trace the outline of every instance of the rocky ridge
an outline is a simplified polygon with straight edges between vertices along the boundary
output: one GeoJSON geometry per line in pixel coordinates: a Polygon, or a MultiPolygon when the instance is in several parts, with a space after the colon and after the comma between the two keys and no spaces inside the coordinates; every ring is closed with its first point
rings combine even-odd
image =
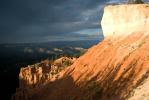
{"type": "MultiPolygon", "coordinates": [[[[147,95],[149,91],[146,91],[144,87],[149,88],[147,87],[148,83],[149,63],[149,28],[148,30],[149,23],[148,19],[149,19],[148,13],[149,9],[148,4],[137,4],[135,5],[121,5],[109,6],[105,7],[104,14],[102,21],[102,26],[105,38],[102,42],[90,48],[84,55],[80,57],[70,66],[62,70],[56,75],[47,80],[47,82],[38,88],[32,89],[21,93],[22,97],[18,99],[17,97],[20,97],[20,93],[14,100],[148,100],[149,96],[135,96],[137,95],[141,95],[140,91],[142,92],[143,90],[147,93],[141,93],[147,95]],[[126,15],[121,14],[125,12],[126,15]],[[134,17],[133,15],[129,13],[133,13],[134,17]],[[22,96],[23,95],[28,95],[26,96],[22,96]]],[[[33,85],[28,84],[24,90],[33,85]]],[[[23,81],[26,82],[24,78],[23,81]]]]}
{"type": "Polygon", "coordinates": [[[66,67],[72,65],[76,59],[76,58],[60,57],[61,58],[54,60],[56,61],[46,60],[42,61],[39,63],[37,63],[33,65],[28,65],[27,67],[23,68],[21,68],[19,76],[20,87],[15,91],[17,91],[15,95],[12,98],[12,100],[30,100],[31,97],[30,96],[34,90],[35,89],[43,87],[41,86],[43,85],[48,81],[55,76],[55,79],[58,75],[58,73],[66,67]]]}

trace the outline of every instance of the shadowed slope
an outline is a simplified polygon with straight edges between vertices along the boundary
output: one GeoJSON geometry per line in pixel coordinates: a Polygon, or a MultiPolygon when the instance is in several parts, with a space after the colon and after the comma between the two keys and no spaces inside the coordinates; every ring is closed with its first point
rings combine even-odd
{"type": "Polygon", "coordinates": [[[48,99],[57,100],[121,100],[125,99],[129,96],[131,91],[141,83],[145,78],[149,70],[149,41],[148,43],[149,37],[147,36],[142,35],[144,34],[134,34],[124,38],[114,40],[106,39],[102,41],[102,42],[88,50],[88,52],[77,60],[73,65],[67,68],[63,71],[60,73],[58,78],[54,78],[41,88],[36,90],[32,98],[34,100],[50,100],[48,99]]]}

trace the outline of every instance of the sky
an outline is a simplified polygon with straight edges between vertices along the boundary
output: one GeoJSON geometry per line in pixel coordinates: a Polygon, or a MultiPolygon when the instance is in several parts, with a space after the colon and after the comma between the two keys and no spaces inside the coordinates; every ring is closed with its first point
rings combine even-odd
{"type": "MultiPolygon", "coordinates": [[[[110,2],[109,0],[0,0],[0,43],[15,43],[38,42],[57,41],[61,41],[79,40],[94,39],[98,39],[102,36],[102,32],[100,24],[101,18],[102,18],[103,10],[105,3],[110,2]]],[[[112,0],[112,2],[114,1],[119,1],[117,0],[112,0]]]]}

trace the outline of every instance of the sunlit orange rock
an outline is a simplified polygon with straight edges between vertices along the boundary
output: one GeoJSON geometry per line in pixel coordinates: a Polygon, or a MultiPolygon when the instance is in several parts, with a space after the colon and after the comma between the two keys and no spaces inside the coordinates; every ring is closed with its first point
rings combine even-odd
{"type": "MultiPolygon", "coordinates": [[[[139,87],[143,90],[146,90],[140,87],[144,86],[149,90],[146,84],[142,83],[148,80],[149,66],[149,31],[148,10],[149,12],[148,4],[143,4],[139,5],[118,5],[105,7],[104,14],[102,21],[102,26],[105,38],[102,42],[90,48],[84,55],[79,58],[70,66],[64,69],[57,74],[59,75],[55,75],[49,80],[39,88],[32,89],[26,93],[31,95],[27,96],[25,95],[24,98],[18,100],[24,100],[25,97],[30,99],[30,100],[148,100],[149,96],[144,97],[138,96],[138,98],[134,99],[132,91],[136,95],[141,94],[137,92],[137,87],[139,87]],[[142,86],[139,85],[143,84],[142,86]]],[[[145,94],[149,94],[149,91],[145,91],[145,94]]],[[[27,87],[30,87],[29,83],[27,87]]],[[[29,80],[31,78],[26,78],[29,80]]],[[[14,99],[17,100],[19,99],[14,99]]]]}

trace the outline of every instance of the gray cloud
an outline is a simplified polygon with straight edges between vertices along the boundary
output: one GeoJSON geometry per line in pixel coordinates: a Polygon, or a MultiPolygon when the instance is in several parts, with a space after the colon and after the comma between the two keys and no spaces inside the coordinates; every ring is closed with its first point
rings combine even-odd
{"type": "MultiPolygon", "coordinates": [[[[0,8],[1,6],[0,13],[0,42],[21,42],[44,41],[45,37],[47,37],[53,39],[53,37],[57,37],[61,36],[60,38],[64,36],[68,36],[68,33],[70,38],[74,38],[76,33],[78,37],[79,35],[75,32],[87,29],[96,29],[100,28],[100,22],[102,14],[102,10],[104,5],[106,1],[96,0],[1,0],[0,3],[0,8]]],[[[88,35],[83,35],[85,39],[87,37],[85,36],[90,37],[88,35]]]]}

